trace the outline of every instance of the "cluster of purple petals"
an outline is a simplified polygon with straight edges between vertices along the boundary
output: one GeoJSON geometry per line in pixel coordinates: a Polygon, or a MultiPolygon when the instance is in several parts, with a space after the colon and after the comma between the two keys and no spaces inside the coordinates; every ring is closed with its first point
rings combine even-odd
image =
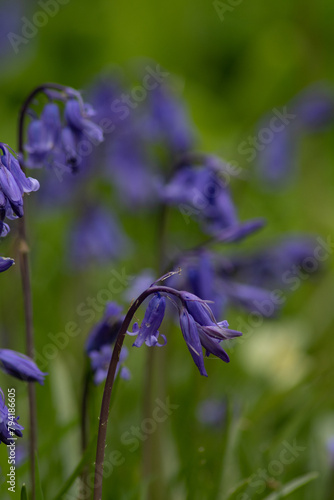
{"type": "MultiPolygon", "coordinates": [[[[102,320],[95,325],[88,337],[85,347],[86,352],[90,359],[94,382],[97,385],[103,382],[106,378],[115,342],[124,318],[121,307],[117,304],[113,302],[109,302],[106,306],[105,312],[102,320]]],[[[130,372],[126,367],[122,366],[128,354],[127,349],[123,346],[117,368],[117,374],[120,369],[120,376],[125,379],[130,379],[130,372]]]]}
{"type": "MultiPolygon", "coordinates": [[[[334,123],[334,90],[325,83],[319,83],[312,85],[301,92],[286,105],[283,109],[287,110],[289,118],[283,120],[278,129],[272,132],[272,140],[265,144],[260,144],[259,154],[256,158],[259,173],[259,177],[266,186],[276,189],[286,186],[296,173],[297,157],[298,148],[302,138],[308,133],[314,133],[322,130],[334,123]]],[[[268,128],[272,115],[262,119],[259,128],[259,135],[262,128],[268,128]]]]}
{"type": "Polygon", "coordinates": [[[269,317],[277,314],[281,304],[272,301],[272,291],[278,289],[283,290],[290,289],[302,280],[321,271],[323,264],[315,258],[316,250],[319,245],[315,238],[307,235],[293,235],[282,237],[269,245],[247,253],[235,252],[224,255],[217,252],[202,249],[185,255],[176,263],[182,270],[181,275],[176,275],[169,279],[168,284],[177,288],[187,289],[202,299],[210,302],[210,306],[216,317],[221,317],[229,305],[269,317]],[[271,307],[264,307],[265,304],[271,304],[271,307]]]}
{"type": "MultiPolygon", "coordinates": [[[[203,349],[204,347],[206,357],[212,354],[226,362],[229,362],[229,358],[226,352],[221,345],[224,340],[228,340],[242,335],[239,331],[229,330],[227,321],[217,322],[212,311],[207,303],[195,295],[184,291],[179,292],[175,291],[175,295],[171,293],[166,295],[176,304],[178,310],[180,327],[185,341],[189,351],[201,375],[208,376],[204,364],[204,358],[203,349]]],[[[164,344],[159,343],[159,329],[164,317],[166,308],[166,299],[164,295],[156,293],[150,301],[146,310],[143,321],[140,327],[135,323],[132,333],[128,332],[129,335],[137,334],[137,338],[133,345],[139,347],[145,342],[148,346],[165,345],[166,339],[163,334],[164,344]]]]}
{"type": "MultiPolygon", "coordinates": [[[[109,345],[105,345],[98,351],[93,351],[90,353],[91,367],[93,371],[93,376],[94,384],[97,385],[101,384],[106,379],[113,351],[113,346],[109,345]]],[[[128,356],[128,351],[126,347],[122,347],[118,364],[116,370],[116,377],[120,372],[120,377],[125,380],[129,380],[131,378],[131,374],[128,368],[123,365],[128,356]]]]}
{"type": "Polygon", "coordinates": [[[203,157],[204,164],[200,165],[193,164],[183,165],[176,172],[172,179],[163,189],[163,198],[166,203],[177,206],[186,219],[194,218],[201,221],[203,230],[213,236],[219,241],[228,242],[235,242],[241,240],[261,228],[266,222],[262,219],[255,219],[244,222],[239,221],[237,212],[228,183],[223,169],[218,170],[211,157],[203,157]]]}
{"type": "Polygon", "coordinates": [[[40,115],[32,118],[28,126],[25,149],[27,156],[26,166],[30,168],[53,167],[61,176],[64,170],[76,172],[85,157],[90,155],[91,151],[103,141],[103,130],[92,119],[94,112],[91,106],[83,102],[80,94],[72,89],[64,89],[64,92],[48,92],[49,101],[44,107],[40,115]],[[59,101],[64,103],[63,117],[60,110],[59,101]]]}
{"type": "Polygon", "coordinates": [[[279,287],[285,288],[292,284],[298,276],[302,274],[310,276],[324,268],[321,260],[317,259],[317,248],[320,246],[315,237],[300,234],[300,235],[285,236],[277,239],[269,245],[255,251],[246,253],[236,253],[228,258],[228,264],[222,262],[219,272],[224,279],[233,279],[244,283],[248,283],[254,286],[272,289],[279,287]]]}
{"type": "Polygon", "coordinates": [[[14,417],[6,405],[4,395],[2,390],[0,388],[0,443],[2,442],[7,445],[12,444],[14,435],[22,438],[22,430],[24,429],[18,422],[19,417],[14,417]]]}
{"type": "MultiPolygon", "coordinates": [[[[7,145],[0,143],[0,149],[1,153],[0,160],[0,236],[5,237],[10,230],[8,224],[4,222],[5,218],[12,220],[24,216],[23,201],[23,196],[39,189],[39,185],[38,181],[30,177],[27,178],[22,170],[18,161],[7,145]]],[[[0,257],[0,272],[6,271],[14,264],[14,259],[0,257]]]]}

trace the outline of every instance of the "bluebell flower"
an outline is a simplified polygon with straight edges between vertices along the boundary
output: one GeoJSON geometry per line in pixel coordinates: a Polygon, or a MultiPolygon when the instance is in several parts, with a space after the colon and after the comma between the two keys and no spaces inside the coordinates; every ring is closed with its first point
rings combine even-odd
{"type": "Polygon", "coordinates": [[[27,356],[12,350],[6,349],[0,349],[0,368],[6,373],[14,377],[24,381],[31,382],[37,382],[43,385],[44,383],[44,377],[48,374],[42,372],[37,366],[33,360],[27,356]]]}
{"type": "Polygon", "coordinates": [[[5,271],[9,269],[15,262],[13,259],[9,258],[0,257],[0,273],[5,271]]]}
{"type": "Polygon", "coordinates": [[[18,422],[19,417],[15,417],[5,404],[5,400],[4,395],[2,390],[0,388],[0,443],[2,442],[7,445],[12,444],[14,435],[22,438],[22,430],[24,429],[18,422]]]}
{"type": "Polygon", "coordinates": [[[159,331],[158,331],[164,317],[166,306],[166,298],[157,293],[150,301],[146,310],[143,321],[140,328],[135,326],[133,332],[137,337],[133,345],[133,346],[140,347],[145,341],[149,345],[157,345],[158,341],[157,342],[159,331]]]}
{"type": "Polygon", "coordinates": [[[296,119],[302,130],[311,131],[315,131],[320,130],[334,122],[334,92],[332,88],[325,83],[316,83],[311,85],[298,94],[291,102],[290,106],[292,110],[296,115],[296,119]]]}
{"type": "Polygon", "coordinates": [[[61,133],[62,126],[59,108],[57,104],[52,101],[44,106],[40,119],[33,119],[29,124],[27,131],[27,144],[25,145],[25,149],[28,154],[28,158],[26,164],[28,168],[38,168],[45,167],[48,163],[53,152],[59,142],[61,133]]]}
{"type": "Polygon", "coordinates": [[[150,140],[152,139],[165,145],[167,151],[173,156],[190,150],[194,144],[194,131],[188,114],[182,101],[174,95],[170,88],[166,85],[157,85],[156,89],[149,90],[147,103],[148,107],[148,112],[146,120],[146,131],[150,140]]]}
{"type": "Polygon", "coordinates": [[[124,297],[127,302],[131,302],[137,297],[145,290],[150,287],[155,280],[155,275],[153,269],[144,269],[136,276],[135,276],[130,285],[125,292],[124,297]]]}
{"type": "Polygon", "coordinates": [[[27,178],[20,167],[19,162],[9,150],[8,146],[0,142],[0,149],[3,153],[0,157],[0,210],[2,213],[1,219],[3,220],[4,213],[8,218],[23,216],[23,194],[39,190],[39,185],[38,181],[32,178],[27,178]]]}
{"type": "Polygon", "coordinates": [[[69,98],[65,105],[65,118],[68,126],[75,134],[79,134],[79,138],[86,137],[90,139],[93,144],[100,144],[103,140],[103,132],[101,128],[90,119],[94,115],[92,108],[86,105],[85,105],[76,98],[69,98]]]}
{"type": "Polygon", "coordinates": [[[314,253],[318,243],[312,236],[302,235],[296,235],[286,236],[277,239],[269,245],[254,251],[246,254],[241,253],[237,254],[235,253],[228,258],[230,269],[222,272],[225,279],[232,278],[251,285],[272,289],[278,286],[285,289],[289,284],[289,280],[298,277],[298,273],[301,271],[305,274],[321,271],[322,263],[318,262],[317,268],[308,269],[307,264],[314,261],[314,253]],[[284,279],[285,275],[288,279],[288,283],[284,279]]]}
{"type": "Polygon", "coordinates": [[[296,173],[297,156],[298,148],[298,143],[300,136],[299,129],[291,125],[274,134],[272,141],[263,148],[259,153],[257,161],[258,175],[260,182],[269,188],[275,189],[284,187],[291,182],[296,173]]]}
{"type": "Polygon", "coordinates": [[[103,319],[95,325],[86,342],[85,349],[88,354],[94,351],[98,351],[106,345],[110,345],[114,343],[116,339],[125,316],[122,313],[122,307],[114,302],[107,302],[103,319]]]}
{"type": "MultiPolygon", "coordinates": [[[[202,349],[204,347],[206,356],[213,354],[226,362],[229,362],[229,358],[226,352],[220,345],[222,341],[231,339],[242,335],[239,331],[229,330],[227,321],[217,322],[208,304],[195,295],[185,291],[180,292],[175,290],[175,295],[171,291],[166,294],[176,306],[179,313],[179,320],[182,333],[189,351],[202,376],[207,376],[204,364],[204,357],[202,349]],[[175,298],[178,299],[176,303],[175,298]]],[[[136,322],[133,328],[133,333],[128,332],[129,335],[138,334],[137,339],[133,345],[139,347],[145,342],[148,346],[165,345],[166,341],[165,335],[163,336],[164,344],[158,344],[159,329],[165,313],[165,297],[160,293],[155,293],[153,297],[150,301],[145,313],[144,319],[140,328],[136,322]]]]}
{"type": "MultiPolygon", "coordinates": [[[[103,319],[95,325],[86,342],[85,350],[90,359],[94,382],[97,386],[106,378],[115,342],[124,319],[121,306],[114,302],[108,302],[105,311],[103,319]]],[[[127,349],[123,347],[120,355],[120,359],[117,366],[117,374],[128,354],[127,349]]],[[[121,377],[125,379],[130,378],[130,372],[126,367],[122,366],[121,371],[121,377]]]]}
{"type": "Polygon", "coordinates": [[[271,291],[263,288],[230,280],[222,280],[221,285],[221,289],[229,301],[233,305],[254,313],[258,313],[266,317],[270,317],[276,314],[280,306],[277,302],[273,302],[271,291]]]}
{"type": "Polygon", "coordinates": [[[168,281],[169,286],[179,289],[184,289],[188,290],[195,295],[204,300],[210,301],[212,310],[215,317],[219,317],[222,313],[226,300],[219,287],[218,277],[215,271],[215,253],[202,249],[184,256],[177,264],[182,269],[182,273],[172,276],[168,281]]]}
{"type": "Polygon", "coordinates": [[[114,216],[102,207],[96,206],[91,206],[87,202],[84,211],[80,218],[73,223],[69,233],[69,245],[71,260],[74,266],[78,268],[85,267],[95,261],[102,264],[110,261],[129,251],[130,243],[128,239],[124,234],[118,224],[114,216]]]}
{"type": "Polygon", "coordinates": [[[135,206],[152,205],[158,201],[158,196],[162,182],[157,175],[152,167],[152,160],[148,152],[140,127],[130,123],[126,130],[119,132],[116,140],[109,142],[107,146],[107,157],[109,174],[112,181],[116,188],[121,203],[131,208],[135,206]]]}
{"type": "MultiPolygon", "coordinates": [[[[25,39],[19,35],[22,29],[22,16],[27,15],[26,9],[23,7],[29,7],[20,0],[16,0],[14,3],[12,0],[2,0],[0,6],[0,55],[4,71],[7,71],[6,63],[12,61],[13,51],[17,54],[25,45],[24,43],[25,39]]],[[[30,58],[26,51],[25,56],[28,62],[30,58]]]]}
{"type": "MultiPolygon", "coordinates": [[[[296,174],[298,148],[305,133],[316,132],[323,129],[334,122],[334,90],[327,85],[322,83],[318,83],[306,88],[290,101],[284,109],[288,110],[292,120],[286,122],[282,122],[279,129],[272,130],[273,137],[269,143],[263,144],[256,159],[259,177],[266,187],[276,189],[284,187],[290,183],[292,179],[296,174]]],[[[259,130],[268,127],[273,117],[272,114],[262,119],[258,127],[259,130]]]]}
{"type": "MultiPolygon", "coordinates": [[[[100,350],[96,351],[91,351],[89,355],[91,362],[91,367],[93,371],[93,379],[95,384],[98,385],[106,379],[113,351],[113,345],[103,345],[100,350]]],[[[122,366],[128,355],[128,351],[126,347],[122,347],[118,364],[116,370],[116,376],[120,372],[120,377],[125,380],[129,380],[131,378],[131,374],[128,368],[124,366],[122,366]]]]}
{"type": "Polygon", "coordinates": [[[217,323],[212,311],[207,303],[196,296],[188,292],[181,292],[183,305],[180,309],[180,324],[183,335],[190,353],[201,374],[207,376],[205,368],[202,347],[204,348],[207,356],[212,354],[226,362],[230,362],[227,354],[220,344],[224,340],[231,339],[242,335],[241,332],[230,330],[226,321],[217,323]]]}
{"type": "Polygon", "coordinates": [[[228,227],[217,233],[216,238],[217,241],[228,243],[234,243],[238,242],[242,240],[246,237],[261,229],[265,226],[266,222],[265,218],[257,218],[244,222],[238,223],[234,225],[228,227]]]}
{"type": "Polygon", "coordinates": [[[210,157],[206,165],[202,166],[186,165],[181,167],[163,190],[162,197],[168,204],[177,205],[180,210],[186,218],[194,217],[202,222],[202,226],[205,231],[221,240],[232,241],[237,241],[247,236],[258,229],[263,226],[263,221],[256,220],[249,221],[245,224],[240,223],[235,205],[232,198],[230,190],[226,182],[222,180],[216,166],[210,157]]]}
{"type": "Polygon", "coordinates": [[[93,148],[103,142],[103,130],[91,119],[94,113],[91,107],[83,102],[80,93],[68,87],[64,92],[44,91],[51,101],[46,104],[40,116],[32,118],[28,126],[27,135],[27,141],[25,148],[27,155],[26,165],[31,168],[38,168],[45,167],[54,168],[62,176],[67,167],[74,173],[80,164],[89,156],[93,148]],[[57,101],[65,101],[65,111],[62,119],[57,101]]]}
{"type": "Polygon", "coordinates": [[[197,407],[196,414],[198,421],[202,424],[209,427],[220,428],[225,422],[227,406],[225,402],[219,399],[208,398],[204,400],[199,403],[197,407]]]}

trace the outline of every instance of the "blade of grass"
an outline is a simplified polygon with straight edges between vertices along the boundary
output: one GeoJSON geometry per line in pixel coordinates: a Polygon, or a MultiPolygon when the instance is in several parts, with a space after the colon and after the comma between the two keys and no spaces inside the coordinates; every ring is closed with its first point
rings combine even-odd
{"type": "Polygon", "coordinates": [[[285,498],[295,491],[309,483],[319,477],[319,473],[315,471],[307,474],[294,479],[285,485],[278,491],[272,493],[263,500],[277,500],[283,498],[285,498]]]}

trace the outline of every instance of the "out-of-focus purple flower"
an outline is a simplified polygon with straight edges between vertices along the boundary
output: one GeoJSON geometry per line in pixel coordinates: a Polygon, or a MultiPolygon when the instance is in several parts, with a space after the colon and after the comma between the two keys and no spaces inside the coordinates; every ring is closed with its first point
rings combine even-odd
{"type": "Polygon", "coordinates": [[[202,221],[204,230],[210,234],[227,241],[238,241],[262,227],[263,223],[258,220],[252,221],[248,221],[244,224],[240,223],[235,206],[233,202],[230,190],[226,182],[221,178],[213,162],[209,161],[207,165],[203,166],[182,166],[163,190],[162,196],[165,201],[172,205],[177,205],[184,217],[189,218],[194,217],[202,221]]]}
{"type": "Polygon", "coordinates": [[[219,233],[218,233],[216,237],[217,241],[228,243],[231,242],[232,243],[238,242],[242,240],[249,235],[263,228],[266,223],[265,219],[261,218],[256,218],[258,219],[254,219],[244,222],[246,223],[240,223],[223,230],[219,233]]]}
{"type": "Polygon", "coordinates": [[[42,372],[37,366],[33,360],[27,356],[12,350],[6,349],[0,349],[0,368],[7,374],[24,381],[31,382],[37,382],[43,385],[44,383],[44,377],[48,374],[42,372]]]}
{"type": "Polygon", "coordinates": [[[210,306],[213,312],[215,317],[220,317],[226,300],[219,287],[218,277],[215,271],[214,262],[214,253],[203,249],[184,256],[177,264],[182,269],[182,273],[172,276],[168,281],[169,286],[180,289],[188,290],[199,298],[210,302],[210,306]]]}
{"type": "Polygon", "coordinates": [[[300,141],[305,133],[314,132],[321,130],[334,122],[334,90],[325,84],[314,84],[302,91],[283,108],[283,116],[287,109],[290,119],[284,119],[278,124],[273,124],[273,120],[278,118],[272,115],[263,119],[258,127],[259,131],[268,129],[272,134],[272,139],[268,142],[264,143],[260,145],[259,154],[256,158],[259,172],[259,177],[267,187],[275,189],[284,187],[291,181],[292,177],[296,173],[297,159],[297,153],[300,141]]]}
{"type": "Polygon", "coordinates": [[[296,119],[300,125],[300,127],[308,131],[316,131],[325,127],[334,122],[334,90],[324,83],[318,83],[310,86],[298,94],[291,102],[291,108],[296,115],[296,119]]]}
{"type": "Polygon", "coordinates": [[[334,436],[331,436],[327,441],[327,448],[329,460],[330,467],[333,469],[334,469],[334,436]]]}
{"type": "MultiPolygon", "coordinates": [[[[121,306],[114,302],[108,302],[105,311],[103,319],[95,325],[86,342],[85,350],[89,357],[91,362],[91,367],[93,371],[94,382],[97,386],[106,378],[115,342],[124,318],[121,306]]],[[[123,347],[120,355],[120,359],[117,368],[117,372],[128,354],[127,349],[123,347]]],[[[127,368],[122,367],[121,372],[121,377],[126,379],[130,378],[130,374],[127,368]]]]}
{"type": "Polygon", "coordinates": [[[89,105],[84,103],[79,92],[69,88],[61,92],[45,90],[46,95],[53,101],[45,105],[40,117],[32,119],[28,127],[26,148],[27,156],[26,165],[31,168],[47,167],[62,171],[68,167],[73,172],[77,171],[78,167],[91,153],[93,149],[103,141],[103,133],[102,128],[92,121],[93,111],[89,105]],[[52,100],[65,102],[64,118],[61,118],[58,103],[52,100]]]}
{"type": "Polygon", "coordinates": [[[89,92],[89,99],[93,106],[95,113],[95,117],[96,123],[103,124],[106,135],[106,141],[113,139],[113,135],[128,125],[128,119],[130,119],[126,107],[122,107],[120,104],[119,98],[123,92],[124,83],[121,75],[115,70],[107,73],[98,77],[98,78],[93,84],[89,92]]]}
{"type": "Polygon", "coordinates": [[[107,146],[108,169],[110,177],[117,189],[117,193],[121,203],[132,208],[133,206],[152,205],[158,201],[158,194],[161,182],[151,167],[151,160],[149,156],[142,137],[142,133],[138,126],[136,127],[130,124],[126,131],[118,134],[117,140],[110,142],[107,146]]]}
{"type": "MultiPolygon", "coordinates": [[[[105,345],[98,351],[93,351],[89,353],[90,361],[91,359],[91,365],[93,372],[94,382],[97,386],[106,379],[112,355],[113,350],[113,346],[109,345],[105,345]]],[[[131,374],[127,367],[122,366],[123,362],[125,361],[128,356],[128,351],[126,347],[122,347],[118,364],[117,363],[116,374],[117,375],[120,369],[120,377],[128,381],[131,377],[131,374]]]]}
{"type": "Polygon", "coordinates": [[[24,464],[27,460],[29,456],[29,453],[27,449],[26,445],[23,440],[18,446],[16,443],[16,448],[15,453],[16,451],[16,458],[15,456],[16,464],[15,462],[16,467],[19,467],[24,464]]]}
{"type": "MultiPolygon", "coordinates": [[[[24,15],[23,2],[20,0],[12,1],[14,0],[2,0],[0,7],[0,56],[3,63],[13,58],[13,49],[17,54],[21,47],[26,47],[25,43],[27,39],[19,36],[18,33],[21,33],[22,27],[22,15],[24,15]]],[[[2,69],[6,70],[5,65],[2,69]]]]}
{"type": "Polygon", "coordinates": [[[299,130],[291,124],[290,125],[275,133],[270,143],[265,145],[259,155],[257,160],[258,168],[258,174],[260,181],[268,187],[275,189],[286,186],[292,179],[296,172],[297,154],[299,135],[299,130]]]}
{"type": "Polygon", "coordinates": [[[98,125],[91,121],[92,111],[91,107],[85,107],[78,99],[74,98],[69,98],[66,103],[65,108],[65,118],[68,126],[75,134],[79,134],[81,139],[85,137],[89,139],[93,144],[100,144],[103,140],[103,133],[102,129],[98,125]]]}
{"type": "Polygon", "coordinates": [[[278,239],[270,245],[264,248],[248,254],[235,254],[229,258],[230,268],[227,272],[223,273],[226,279],[230,276],[245,283],[259,287],[271,289],[278,286],[286,288],[290,284],[294,282],[295,278],[299,276],[300,272],[307,274],[312,274],[320,270],[322,266],[322,262],[318,261],[315,256],[315,251],[319,244],[314,237],[304,235],[293,235],[278,239]]]}
{"type": "Polygon", "coordinates": [[[71,258],[74,266],[79,268],[87,266],[93,261],[101,263],[109,262],[118,257],[129,249],[129,243],[127,238],[121,230],[113,216],[101,207],[96,206],[92,207],[87,206],[83,215],[72,227],[69,234],[69,243],[71,258]]]}
{"type": "Polygon", "coordinates": [[[158,331],[164,317],[166,306],[166,298],[158,294],[157,293],[150,301],[146,310],[143,321],[140,327],[137,332],[136,330],[132,333],[137,333],[137,337],[133,345],[133,346],[140,347],[144,342],[148,342],[150,346],[151,345],[156,345],[157,343],[158,331]]]}
{"type": "Polygon", "coordinates": [[[258,313],[262,316],[271,317],[278,311],[279,305],[278,303],[273,301],[271,294],[271,291],[262,288],[230,281],[222,281],[221,286],[223,292],[231,303],[236,306],[254,313],[258,313]]]}
{"type": "Polygon", "coordinates": [[[5,271],[9,269],[15,262],[13,259],[9,258],[0,257],[0,273],[5,271]]]}
{"type": "Polygon", "coordinates": [[[13,438],[15,436],[22,437],[22,431],[24,428],[17,422],[19,418],[14,416],[12,410],[8,408],[5,404],[5,400],[4,395],[2,390],[0,388],[0,443],[2,442],[7,445],[11,445],[15,442],[13,438]]]}
{"type": "Polygon", "coordinates": [[[122,307],[114,302],[108,302],[105,311],[103,319],[98,323],[95,326],[91,332],[86,342],[85,348],[87,355],[93,351],[99,351],[104,346],[113,344],[116,339],[124,318],[122,311],[122,307]]]}
{"type": "Polygon", "coordinates": [[[194,134],[191,123],[184,106],[180,99],[177,98],[166,85],[158,85],[148,93],[148,112],[146,125],[149,138],[165,144],[168,150],[173,156],[189,150],[193,147],[194,141],[194,134]]]}
{"type": "Polygon", "coordinates": [[[144,269],[141,273],[134,277],[133,282],[132,280],[130,287],[126,291],[124,296],[127,301],[130,302],[140,295],[143,291],[150,287],[151,284],[155,281],[155,277],[153,269],[144,269]]]}
{"type": "Polygon", "coordinates": [[[196,415],[199,422],[204,425],[209,427],[220,428],[224,423],[226,415],[226,404],[224,401],[217,399],[206,399],[198,404],[196,415]]]}

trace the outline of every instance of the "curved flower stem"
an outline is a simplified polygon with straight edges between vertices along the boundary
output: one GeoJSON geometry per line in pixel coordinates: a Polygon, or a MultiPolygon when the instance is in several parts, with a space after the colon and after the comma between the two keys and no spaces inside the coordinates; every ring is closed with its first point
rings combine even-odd
{"type": "MultiPolygon", "coordinates": [[[[34,339],[33,316],[32,296],[29,257],[29,249],[27,241],[26,217],[22,217],[19,222],[19,258],[22,283],[25,318],[26,340],[26,345],[27,355],[34,360],[34,339]]],[[[36,400],[36,394],[34,382],[28,383],[29,406],[30,434],[30,448],[29,452],[30,456],[31,496],[32,500],[35,500],[35,454],[37,450],[37,423],[36,400]]],[[[60,85],[51,83],[42,85],[35,88],[29,95],[24,102],[21,109],[19,117],[18,138],[18,144],[19,162],[22,170],[25,172],[24,161],[24,124],[27,111],[31,103],[36,95],[49,89],[60,91],[65,90],[65,87],[60,85]]]]}
{"type": "Polygon", "coordinates": [[[100,414],[96,456],[95,467],[94,490],[93,500],[102,500],[103,466],[106,442],[107,425],[109,414],[110,402],[117,366],[120,354],[128,328],[136,311],[145,299],[150,295],[158,292],[172,294],[182,300],[180,294],[175,290],[169,287],[159,286],[154,286],[144,291],[133,303],[130,307],[121,326],[114,348],[108,371],[107,377],[104,389],[100,414]]]}

